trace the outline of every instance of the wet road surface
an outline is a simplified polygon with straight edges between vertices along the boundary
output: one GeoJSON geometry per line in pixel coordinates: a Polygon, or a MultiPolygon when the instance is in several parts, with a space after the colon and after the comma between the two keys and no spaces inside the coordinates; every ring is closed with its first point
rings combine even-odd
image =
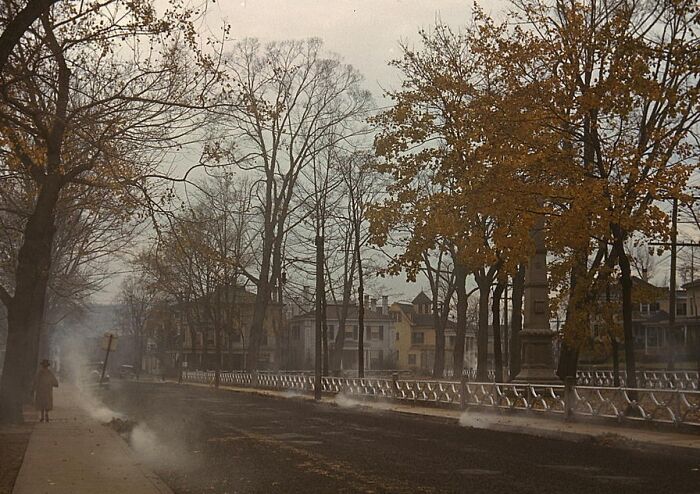
{"type": "Polygon", "coordinates": [[[575,443],[500,432],[471,429],[436,421],[383,412],[342,408],[300,400],[284,400],[243,393],[174,384],[115,382],[104,398],[105,403],[138,423],[130,437],[131,446],[176,493],[403,493],[681,493],[700,492],[700,459],[677,457],[614,448],[594,443],[575,443]]]}

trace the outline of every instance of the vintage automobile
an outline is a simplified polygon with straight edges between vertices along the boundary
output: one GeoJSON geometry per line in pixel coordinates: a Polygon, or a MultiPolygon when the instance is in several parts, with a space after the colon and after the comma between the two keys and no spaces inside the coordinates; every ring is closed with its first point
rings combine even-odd
{"type": "MultiPolygon", "coordinates": [[[[91,362],[85,366],[85,371],[83,374],[83,379],[87,382],[91,384],[99,384],[101,376],[102,376],[103,362],[91,362]]],[[[102,384],[108,384],[110,380],[110,376],[108,372],[105,372],[104,377],[102,380],[102,384]]]]}
{"type": "Polygon", "coordinates": [[[122,379],[131,379],[136,377],[136,373],[135,369],[133,365],[128,365],[124,364],[126,365],[121,365],[119,369],[119,377],[122,379]]]}

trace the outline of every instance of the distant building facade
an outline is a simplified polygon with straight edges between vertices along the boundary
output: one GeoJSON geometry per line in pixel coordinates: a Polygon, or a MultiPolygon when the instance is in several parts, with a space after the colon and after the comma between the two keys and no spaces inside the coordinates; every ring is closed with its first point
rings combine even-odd
{"type": "MultiPolygon", "coordinates": [[[[669,288],[656,286],[637,277],[633,277],[633,300],[632,325],[634,340],[634,350],[640,362],[663,362],[667,360],[672,349],[675,361],[689,361],[697,359],[700,355],[700,279],[683,285],[676,293],[676,314],[673,329],[670,325],[670,295],[669,288]]],[[[582,360],[594,362],[607,359],[609,352],[607,343],[610,337],[606,323],[600,315],[593,315],[591,322],[591,341],[582,355],[582,360]]],[[[606,299],[617,306],[613,321],[621,328],[622,323],[621,302],[621,293],[619,285],[612,286],[606,299]]]]}
{"type": "MultiPolygon", "coordinates": [[[[431,374],[434,367],[436,351],[436,331],[431,299],[422,291],[410,303],[400,302],[392,304],[390,309],[396,330],[397,369],[408,370],[418,374],[431,374]]],[[[445,330],[445,369],[449,370],[453,369],[453,352],[456,341],[456,323],[448,318],[445,330]]],[[[466,332],[465,343],[464,364],[465,368],[476,368],[476,328],[469,325],[466,332]]]]}
{"type": "MultiPolygon", "coordinates": [[[[395,338],[394,321],[389,311],[388,298],[383,296],[381,305],[377,305],[377,299],[366,297],[365,302],[364,325],[365,329],[364,342],[364,355],[365,369],[374,370],[395,369],[396,363],[394,342],[395,338]]],[[[305,310],[300,314],[291,318],[289,325],[290,329],[288,344],[288,368],[294,370],[309,370],[314,368],[315,358],[315,310],[305,310]]],[[[349,306],[346,320],[342,328],[340,323],[342,310],[341,304],[327,304],[326,317],[328,331],[329,353],[335,351],[335,341],[338,331],[345,331],[342,358],[342,370],[358,369],[358,343],[359,339],[358,304],[354,303],[349,306]]]]}
{"type": "MultiPolygon", "coordinates": [[[[210,317],[205,317],[201,301],[188,304],[178,304],[171,306],[170,333],[175,336],[167,342],[167,352],[173,364],[177,365],[178,359],[182,359],[183,367],[191,369],[213,369],[217,367],[216,334],[210,317]]],[[[224,299],[226,323],[222,323],[220,369],[245,369],[248,365],[250,342],[250,330],[254,312],[256,294],[240,286],[229,288],[224,299]]],[[[263,324],[262,342],[258,354],[257,368],[274,370],[285,367],[285,356],[287,323],[282,304],[274,299],[268,303],[263,324]]]]}

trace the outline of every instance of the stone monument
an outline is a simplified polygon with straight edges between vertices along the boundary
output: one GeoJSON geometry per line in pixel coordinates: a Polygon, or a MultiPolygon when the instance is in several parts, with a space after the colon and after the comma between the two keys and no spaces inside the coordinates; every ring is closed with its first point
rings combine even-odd
{"type": "Polygon", "coordinates": [[[524,294],[524,315],[523,328],[520,333],[521,369],[513,382],[518,383],[549,384],[562,383],[555,372],[555,367],[553,355],[553,339],[555,334],[549,327],[549,294],[546,259],[547,252],[544,241],[544,216],[538,215],[531,234],[535,245],[535,253],[530,259],[526,268],[524,294]]]}

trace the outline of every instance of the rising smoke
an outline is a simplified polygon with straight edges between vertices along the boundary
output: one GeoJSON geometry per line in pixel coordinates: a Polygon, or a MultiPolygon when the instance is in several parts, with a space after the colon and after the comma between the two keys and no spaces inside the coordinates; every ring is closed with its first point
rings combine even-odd
{"type": "Polygon", "coordinates": [[[119,409],[119,403],[124,394],[123,383],[112,378],[109,387],[100,387],[97,381],[99,377],[94,373],[95,367],[92,363],[94,356],[88,355],[85,335],[67,331],[54,338],[53,345],[59,350],[55,353],[60,354],[60,362],[55,366],[61,369],[62,385],[77,387],[76,400],[75,404],[96,421],[106,426],[127,423],[129,427],[120,427],[119,433],[129,443],[137,458],[153,469],[181,469],[196,465],[185,443],[184,425],[167,423],[156,414],[151,414],[147,417],[130,417],[119,409]]]}

